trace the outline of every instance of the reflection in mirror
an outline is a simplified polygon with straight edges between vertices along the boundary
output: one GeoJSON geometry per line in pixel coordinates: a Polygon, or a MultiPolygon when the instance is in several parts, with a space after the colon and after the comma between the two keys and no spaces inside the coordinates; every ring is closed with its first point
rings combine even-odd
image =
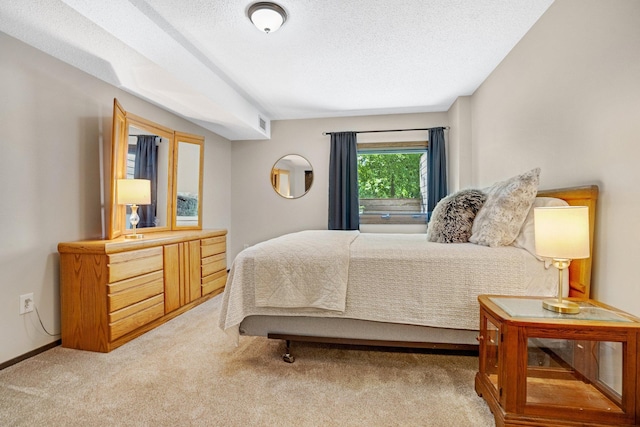
{"type": "MultiPolygon", "coordinates": [[[[150,134],[148,130],[130,124],[128,132],[128,145],[126,167],[126,179],[147,179],[151,181],[151,201],[149,205],[139,206],[138,213],[140,218],[137,228],[162,227],[167,227],[169,223],[168,215],[169,211],[165,208],[168,203],[169,173],[169,159],[171,155],[170,139],[156,134],[150,134]]],[[[130,207],[127,207],[126,216],[130,216],[130,207]]],[[[131,224],[127,221],[127,229],[131,229],[131,224]]]]}
{"type": "Polygon", "coordinates": [[[288,198],[297,198],[301,197],[307,193],[311,187],[313,180],[313,170],[309,161],[300,155],[292,154],[281,157],[274,165],[271,172],[271,180],[272,186],[277,193],[283,197],[288,198]]]}
{"type": "Polygon", "coordinates": [[[176,141],[177,145],[176,149],[175,178],[175,197],[176,205],[174,229],[202,229],[201,219],[202,181],[202,173],[204,157],[204,139],[199,136],[185,134],[176,132],[176,141]]]}
{"type": "MultiPolygon", "coordinates": [[[[160,231],[170,229],[171,222],[171,201],[173,162],[172,164],[174,131],[132,114],[126,113],[126,136],[123,142],[124,165],[123,178],[130,179],[149,179],[151,183],[151,204],[138,207],[138,212],[140,219],[136,229],[148,231],[160,231]]],[[[132,231],[132,227],[129,221],[125,221],[125,227],[123,231],[126,235],[132,231]]],[[[125,218],[130,215],[130,207],[126,207],[125,218]]]]}

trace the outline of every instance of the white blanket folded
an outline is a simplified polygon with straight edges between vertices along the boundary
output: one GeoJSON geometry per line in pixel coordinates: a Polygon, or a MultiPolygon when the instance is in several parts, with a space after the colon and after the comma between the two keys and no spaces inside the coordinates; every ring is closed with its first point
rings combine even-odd
{"type": "Polygon", "coordinates": [[[343,312],[345,308],[349,267],[349,249],[351,244],[358,235],[359,231],[341,231],[309,230],[283,236],[260,243],[250,248],[254,261],[255,293],[255,303],[257,307],[300,308],[313,308],[343,312]]]}

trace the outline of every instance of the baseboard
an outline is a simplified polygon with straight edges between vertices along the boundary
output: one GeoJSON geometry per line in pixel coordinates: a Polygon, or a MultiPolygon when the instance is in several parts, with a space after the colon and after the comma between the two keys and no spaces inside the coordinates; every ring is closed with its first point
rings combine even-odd
{"type": "Polygon", "coordinates": [[[48,350],[57,346],[61,345],[62,340],[58,338],[58,340],[24,354],[8,361],[0,363],[0,371],[15,364],[44,352],[48,350]]]}

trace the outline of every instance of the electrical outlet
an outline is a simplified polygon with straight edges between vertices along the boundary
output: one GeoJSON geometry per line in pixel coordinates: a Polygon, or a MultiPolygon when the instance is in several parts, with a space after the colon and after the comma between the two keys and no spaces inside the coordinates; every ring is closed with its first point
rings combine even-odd
{"type": "Polygon", "coordinates": [[[19,313],[21,314],[25,314],[34,310],[34,294],[32,293],[27,293],[29,294],[24,294],[20,296],[20,309],[19,313]]]}

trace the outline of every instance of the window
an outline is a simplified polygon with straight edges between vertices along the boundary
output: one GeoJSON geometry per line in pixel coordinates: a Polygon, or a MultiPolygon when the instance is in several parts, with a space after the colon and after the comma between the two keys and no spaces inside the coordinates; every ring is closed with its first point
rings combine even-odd
{"type": "Polygon", "coordinates": [[[413,224],[426,223],[426,158],[427,142],[403,142],[401,143],[380,143],[358,144],[358,181],[361,224],[413,224]]]}

